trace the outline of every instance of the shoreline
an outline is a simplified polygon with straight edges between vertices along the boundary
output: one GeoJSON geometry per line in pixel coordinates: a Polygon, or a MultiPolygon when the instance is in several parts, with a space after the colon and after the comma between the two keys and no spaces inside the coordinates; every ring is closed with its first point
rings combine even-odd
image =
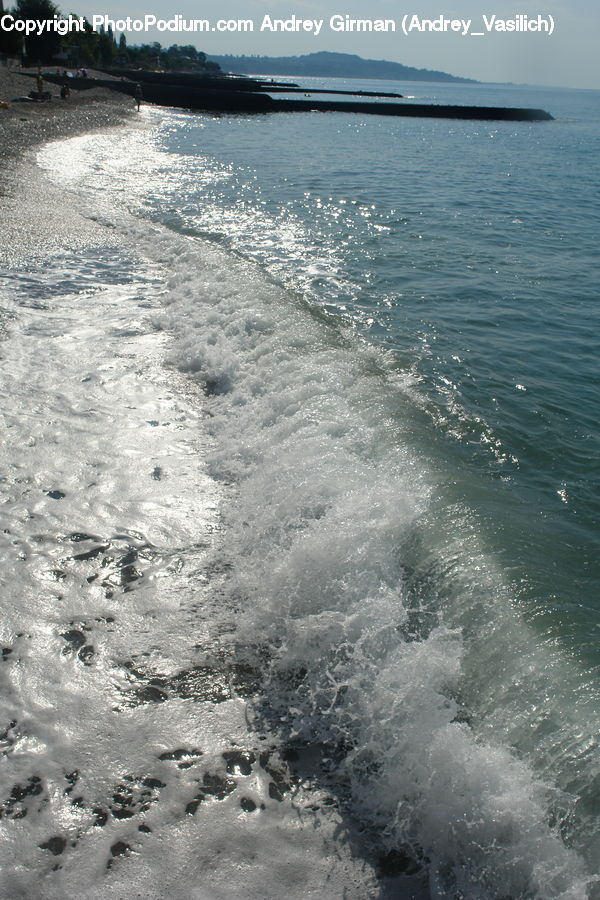
{"type": "Polygon", "coordinates": [[[385,895],[385,878],[378,880],[376,854],[350,830],[344,809],[330,808],[324,790],[303,789],[279,757],[277,742],[249,725],[243,663],[230,659],[218,636],[229,615],[213,608],[219,597],[219,491],[205,471],[202,405],[181,374],[170,374],[162,367],[168,333],[153,326],[163,304],[155,282],[144,273],[133,291],[130,277],[104,279],[105,267],[128,255],[127,244],[111,230],[86,218],[37,165],[33,154],[41,144],[126,122],[127,111],[108,103],[94,116],[87,101],[62,120],[42,114],[11,148],[8,185],[0,206],[13,209],[1,238],[18,260],[3,259],[3,269],[26,270],[25,292],[34,291],[11,322],[3,367],[12,374],[13,426],[7,464],[20,470],[9,486],[13,508],[9,545],[30,546],[26,560],[14,559],[15,613],[6,619],[3,633],[11,724],[6,733],[11,765],[2,790],[25,783],[23,800],[6,800],[5,832],[26,815],[20,847],[5,859],[7,884],[36,877],[46,898],[131,891],[133,883],[148,897],[187,893],[185,886],[208,876],[218,891],[242,870],[252,896],[276,896],[272,883],[289,881],[323,897],[385,895]],[[280,864],[254,842],[257,823],[277,846],[280,864]],[[36,729],[44,734],[43,747],[32,753],[18,743],[36,729]],[[37,594],[31,605],[20,594],[23,567],[37,594]],[[18,514],[21,507],[32,509],[36,540],[18,514]],[[63,288],[51,260],[57,250],[66,283],[81,289],[63,288]],[[177,855],[186,860],[183,875],[162,864],[177,855]],[[29,444],[18,431],[25,410],[29,444]],[[157,521],[147,512],[156,505],[164,511],[157,521]],[[60,724],[69,732],[69,743],[62,744],[60,724]],[[12,673],[20,676],[19,691],[12,687],[12,673]],[[93,286],[83,277],[96,272],[93,286]]]}
{"type": "MultiPolygon", "coordinates": [[[[190,885],[197,872],[202,878],[214,871],[216,877],[225,878],[228,864],[233,874],[245,867],[245,878],[257,878],[256,893],[249,891],[249,895],[266,896],[261,879],[265,873],[273,877],[270,858],[263,863],[263,875],[257,865],[265,846],[275,846],[263,838],[267,825],[277,841],[274,857],[282,859],[281,877],[285,879],[290,847],[304,850],[313,866],[330,865],[320,848],[311,847],[306,833],[313,827],[324,832],[336,823],[329,816],[340,816],[339,832],[347,825],[342,812],[317,808],[320,801],[325,808],[331,799],[328,794],[318,795],[316,804],[302,805],[302,795],[296,795],[297,784],[263,752],[272,752],[268,715],[252,722],[253,740],[247,733],[248,720],[244,714],[242,685],[236,681],[237,668],[222,667],[219,642],[209,635],[203,645],[189,648],[188,629],[197,629],[206,591],[218,603],[220,577],[227,577],[225,568],[215,569],[211,548],[197,544],[197,516],[185,518],[179,538],[162,541],[141,526],[148,521],[148,498],[155,504],[158,495],[162,509],[169,502],[173,511],[196,507],[189,501],[197,484],[197,468],[189,469],[189,459],[202,459],[202,453],[194,453],[201,425],[206,421],[193,400],[197,392],[183,391],[167,398],[173,389],[171,374],[165,382],[165,372],[157,365],[163,357],[166,332],[154,333],[152,308],[160,310],[162,292],[154,293],[154,280],[141,280],[134,291],[125,277],[118,282],[118,297],[113,283],[107,282],[100,292],[105,261],[111,269],[115,260],[109,256],[97,264],[97,282],[86,282],[91,270],[85,253],[89,234],[113,242],[112,231],[81,216],[79,204],[64,196],[60,188],[47,184],[43,169],[36,175],[34,127],[28,132],[24,159],[15,154],[17,179],[10,184],[23,227],[38,229],[61,250],[72,240],[84,253],[73,261],[69,284],[76,285],[68,304],[53,301],[48,307],[23,305],[29,326],[53,327],[51,333],[37,337],[33,327],[22,330],[24,346],[36,340],[39,350],[29,348],[29,355],[13,350],[6,371],[23,372],[23,409],[29,409],[32,387],[39,386],[40,398],[28,428],[33,437],[33,427],[45,428],[44,419],[52,414],[48,429],[52,450],[49,463],[30,465],[36,456],[33,443],[12,456],[13,461],[22,458],[36,476],[33,487],[23,488],[23,503],[30,509],[32,489],[41,487],[48,499],[40,498],[34,513],[38,520],[30,534],[20,518],[19,523],[30,545],[29,560],[15,562],[15,572],[20,573],[26,563],[39,584],[34,567],[44,554],[58,566],[52,572],[54,583],[45,584],[47,623],[41,628],[37,618],[14,627],[7,650],[7,673],[15,663],[25,670],[29,660],[45,653],[57,672],[61,672],[72,694],[74,686],[91,696],[90,717],[96,708],[105,712],[106,721],[124,723],[130,733],[146,735],[149,752],[133,750],[124,757],[114,731],[102,739],[117,761],[114,780],[98,781],[99,765],[91,765],[87,753],[82,763],[69,748],[65,756],[64,770],[56,767],[56,754],[51,744],[47,771],[26,767],[22,761],[18,784],[33,785],[20,807],[9,797],[11,816],[26,811],[29,817],[23,827],[30,828],[38,811],[35,805],[40,777],[61,790],[64,809],[52,820],[58,795],[54,794],[47,812],[41,807],[39,841],[28,857],[21,853],[27,870],[32,870],[32,859],[42,873],[47,897],[69,896],[69,888],[78,881],[87,897],[85,880],[97,877],[90,870],[78,871],[76,867],[89,865],[81,859],[95,858],[99,870],[106,870],[100,889],[130,890],[133,880],[138,888],[141,879],[149,897],[161,877],[174,877],[168,888],[185,890],[176,872],[171,876],[158,871],[167,845],[169,849],[167,857],[184,859],[187,866],[184,884],[190,885]],[[52,429],[57,425],[64,446],[70,433],[93,434],[93,428],[105,410],[104,420],[114,423],[110,428],[98,427],[96,432],[107,438],[111,432],[118,437],[117,451],[123,461],[142,458],[142,467],[97,466],[97,460],[110,459],[116,450],[112,441],[92,443],[77,450],[86,465],[92,459],[99,486],[88,482],[88,468],[82,468],[83,475],[75,486],[70,467],[57,467],[57,454],[52,429]],[[118,519],[112,514],[96,521],[91,504],[84,519],[77,495],[87,503],[93,489],[104,490],[103,485],[117,470],[120,478],[128,481],[136,488],[132,496],[117,487],[105,492],[104,499],[122,505],[118,519]],[[173,560],[185,562],[186,569],[194,576],[193,589],[185,606],[180,605],[185,590],[185,569],[181,569],[182,581],[175,583],[181,572],[172,568],[173,560]],[[99,703],[107,696],[111,681],[120,688],[121,709],[105,708],[99,703]],[[175,635],[155,633],[163,618],[174,624],[181,614],[182,629],[175,635]],[[58,529],[58,543],[50,545],[51,527],[45,528],[44,518],[56,520],[64,514],[64,524],[58,529]],[[44,371],[63,374],[51,392],[44,385],[44,371]],[[56,402],[66,395],[70,409],[56,416],[56,402]],[[189,847],[195,855],[201,842],[203,857],[191,867],[192,854],[181,850],[189,847]],[[304,818],[303,831],[291,824],[291,814],[304,818]],[[215,707],[201,707],[202,715],[197,717],[198,703],[215,702],[215,707]],[[76,781],[78,786],[73,800],[68,799],[76,781]],[[261,827],[262,841],[256,841],[257,825],[261,827]],[[175,444],[181,449],[179,457],[171,451],[175,444]],[[157,364],[149,377],[149,360],[157,364]],[[107,340],[97,340],[97,334],[104,334],[107,340]],[[267,741],[264,749],[256,740],[267,741]],[[48,476],[42,483],[40,476],[47,472],[48,476]],[[223,849],[228,857],[223,866],[223,849]],[[32,651],[23,645],[31,641],[32,651]],[[101,587],[112,593],[102,595],[101,587]],[[232,820],[240,825],[232,830],[232,820]],[[59,367],[62,352],[64,367],[59,367]],[[135,472],[128,480],[127,471],[135,472]],[[71,205],[73,218],[68,218],[71,205]]],[[[408,861],[394,851],[386,858],[380,858],[384,877],[375,882],[376,856],[367,857],[372,866],[367,889],[362,882],[349,897],[370,896],[394,896],[393,886],[385,883],[385,875],[397,876],[408,861]]],[[[191,332],[186,299],[190,283],[199,292],[209,280],[195,281],[199,277],[195,263],[193,273],[183,272],[179,319],[186,333],[191,332]]],[[[73,133],[41,134],[42,141],[58,141],[73,135],[91,133],[95,128],[75,114],[72,118],[73,133]]],[[[252,523],[254,540],[260,536],[261,521],[255,515],[257,491],[246,491],[247,515],[239,520],[252,523]]],[[[348,830],[341,844],[357,859],[367,859],[363,844],[348,830]]],[[[239,320],[239,285],[245,282],[237,276],[225,296],[233,298],[230,325],[239,320]]],[[[314,754],[296,762],[297,771],[308,781],[318,767],[314,754]]],[[[39,259],[47,255],[47,247],[30,231],[22,232],[39,259]]],[[[138,138],[144,139],[144,116],[139,119],[122,119],[128,123],[126,133],[138,131],[138,138]]],[[[252,310],[243,319],[264,329],[264,318],[257,318],[254,299],[247,298],[252,310]]],[[[52,265],[41,271],[37,282],[44,292],[52,281],[52,265]]],[[[282,725],[276,747],[297,752],[294,746],[285,747],[286,726],[282,725]]],[[[97,123],[118,137],[118,119],[97,123]]],[[[116,155],[111,141],[96,170],[101,169],[102,159],[111,163],[116,155]]],[[[331,831],[325,841],[339,861],[339,848],[331,831]]],[[[174,252],[167,270],[176,271],[181,264],[180,255],[174,252]]],[[[89,142],[84,138],[83,162],[94,158],[89,142]]],[[[121,154],[135,176],[135,154],[121,154]]],[[[7,731],[6,741],[19,741],[16,724],[7,731]]],[[[218,532],[207,531],[201,540],[219,542],[218,532]]],[[[115,239],[115,257],[129,246],[115,239]]],[[[342,883],[331,883],[332,896],[340,896],[342,883]]],[[[205,319],[196,330],[200,339],[208,330],[205,319]]],[[[70,154],[64,158],[78,172],[77,161],[70,154]]],[[[239,328],[221,328],[221,334],[238,334],[239,328]]],[[[249,372],[255,377],[256,359],[249,361],[249,372]]],[[[218,399],[212,403],[212,414],[225,402],[218,399]]],[[[354,864],[347,880],[350,884],[357,875],[354,864]]],[[[64,292],[57,275],[57,299],[64,292]]],[[[25,441],[13,438],[14,446],[25,447],[25,441]]],[[[204,621],[218,622],[218,616],[204,617],[204,621]]],[[[231,445],[222,450],[232,459],[231,445]]],[[[321,876],[316,872],[309,875],[317,883],[321,876]]],[[[231,275],[228,259],[222,270],[231,275]]],[[[28,754],[38,764],[30,750],[16,750],[28,754]]],[[[217,552],[217,562],[228,557],[217,552]]],[[[110,183],[109,202],[115,197],[110,183]]],[[[57,122],[58,131],[69,124],[57,122]]],[[[26,720],[15,714],[14,723],[26,720]]],[[[462,733],[459,720],[454,732],[462,733]]],[[[299,330],[290,327],[289,334],[297,334],[299,330]]],[[[5,828],[21,827],[10,822],[5,828]]],[[[232,433],[238,430],[233,419],[232,433]]],[[[26,484],[20,475],[18,485],[26,484]]],[[[302,875],[294,875],[297,884],[302,875]]],[[[171,285],[173,295],[178,285],[171,285]]],[[[89,175],[96,174],[90,166],[89,175]]],[[[34,268],[33,285],[37,276],[34,268]]]]}
{"type": "Polygon", "coordinates": [[[48,101],[21,100],[35,87],[35,82],[18,70],[9,70],[0,66],[0,101],[10,104],[8,108],[0,108],[0,152],[5,162],[24,154],[35,146],[45,142],[78,135],[85,132],[117,125],[127,120],[136,111],[130,97],[100,87],[81,92],[73,90],[68,100],[61,100],[58,88],[45,82],[45,89],[51,87],[52,99],[48,101]]]}
{"type": "Polygon", "coordinates": [[[46,143],[135,123],[135,108],[129,97],[115,93],[105,88],[95,88],[85,91],[73,91],[68,100],[61,100],[57,87],[52,86],[50,101],[21,101],[35,85],[35,81],[20,72],[0,67],[0,101],[10,103],[9,108],[0,107],[0,155],[3,160],[3,183],[0,192],[0,212],[3,218],[3,226],[0,233],[0,253],[3,266],[21,265],[52,252],[76,249],[84,240],[99,244],[107,242],[107,235],[85,217],[80,217],[76,229],[64,227],[65,218],[72,216],[71,204],[65,207],[62,192],[45,179],[35,160],[35,153],[46,143]],[[40,215],[41,203],[44,207],[44,215],[40,215]]]}

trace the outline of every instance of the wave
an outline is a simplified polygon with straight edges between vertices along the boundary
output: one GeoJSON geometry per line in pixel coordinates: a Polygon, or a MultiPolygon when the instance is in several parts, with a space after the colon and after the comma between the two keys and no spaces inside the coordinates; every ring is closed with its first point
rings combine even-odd
{"type": "Polygon", "coordinates": [[[575,687],[576,673],[537,642],[535,634],[520,621],[500,573],[478,544],[476,514],[451,501],[403,436],[403,413],[413,401],[415,385],[392,370],[385,355],[315,317],[300,299],[281,291],[245,264],[209,247],[192,248],[176,257],[178,273],[168,284],[166,324],[176,337],[169,362],[194,376],[208,397],[209,427],[219,447],[210,459],[213,475],[236,484],[235,500],[226,511],[225,552],[232,567],[228,599],[239,611],[236,649],[267,669],[264,693],[255,713],[258,724],[278,733],[287,747],[319,746],[321,763],[347,791],[348,801],[360,819],[379,832],[388,851],[400,847],[428,865],[433,896],[496,897],[584,897],[584,863],[561,840],[572,828],[574,800],[547,780],[564,746],[571,744],[582,722],[569,721],[553,678],[575,687]],[[554,758],[545,773],[534,774],[535,756],[543,750],[554,758]],[[519,731],[523,760],[502,745],[503,736],[518,744],[519,731]]]}
{"type": "Polygon", "coordinates": [[[172,276],[166,279],[161,324],[174,337],[167,363],[190,376],[206,397],[207,427],[215,441],[208,460],[213,477],[230,483],[233,498],[222,512],[226,526],[220,551],[229,572],[224,600],[236,614],[236,630],[229,637],[236,654],[262,673],[262,689],[252,704],[254,726],[278,737],[289,753],[314,753],[314,777],[325,781],[383,847],[428,872],[431,896],[475,898],[584,898],[592,882],[580,853],[592,859],[597,835],[590,827],[594,793],[580,800],[593,783],[595,722],[581,674],[522,621],[507,579],[479,537],[478,518],[414,439],[412,423],[419,405],[418,384],[384,351],[362,341],[342,320],[324,316],[251,265],[210,244],[125,216],[118,222],[131,244],[172,276]]]}

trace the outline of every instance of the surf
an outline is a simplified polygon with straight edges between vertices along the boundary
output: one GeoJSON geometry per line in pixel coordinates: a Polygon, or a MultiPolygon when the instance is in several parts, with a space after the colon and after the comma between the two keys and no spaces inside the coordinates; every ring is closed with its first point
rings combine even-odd
{"type": "Polygon", "coordinates": [[[366,340],[351,318],[320,307],[258,265],[193,233],[184,237],[178,223],[145,208],[144,193],[152,187],[173,203],[177,187],[155,188],[159,171],[187,172],[187,162],[151,148],[142,152],[144,178],[132,183],[123,157],[102,142],[56,146],[43,157],[54,176],[81,193],[87,167],[109,158],[112,186],[118,177],[126,204],[115,211],[107,181],[82,194],[164,276],[163,305],[155,323],[172,337],[165,364],[185,376],[204,399],[211,444],[205,459],[212,477],[232,490],[224,506],[220,565],[227,574],[219,589],[226,607],[234,612],[235,626],[227,639],[232,654],[260,678],[261,689],[249,700],[249,715],[256,732],[272,735],[314,785],[332,794],[388,856],[408,860],[428,878],[432,896],[499,897],[584,897],[590,880],[582,855],[593,861],[597,837],[593,829],[593,749],[597,723],[585,678],[574,663],[526,622],[512,585],[485,539],[479,513],[451,482],[435,437],[428,446],[428,404],[413,368],[399,364],[398,356],[366,340]]]}

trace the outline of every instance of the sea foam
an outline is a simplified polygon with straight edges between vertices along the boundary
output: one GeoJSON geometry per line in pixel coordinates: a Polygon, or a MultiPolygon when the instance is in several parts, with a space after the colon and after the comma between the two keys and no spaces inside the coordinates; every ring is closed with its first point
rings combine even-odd
{"type": "MultiPolygon", "coordinates": [[[[387,354],[366,344],[342,322],[330,322],[248,264],[204,242],[178,236],[110,209],[98,190],[92,201],[158,269],[177,273],[165,280],[164,311],[155,322],[174,337],[166,362],[186,374],[205,396],[212,446],[206,460],[213,478],[230,486],[232,499],[223,510],[224,532],[220,552],[228,572],[222,594],[237,623],[228,640],[237,655],[264,675],[261,691],[252,706],[252,723],[301,756],[316,749],[315,780],[322,780],[386,852],[403,852],[428,872],[432,896],[585,898],[587,879],[583,862],[568,842],[584,843],[585,824],[574,827],[567,766],[552,768],[559,747],[588,741],[580,732],[584,699],[580,692],[573,716],[561,692],[574,683],[567,661],[538,643],[535,635],[522,621],[498,567],[477,538],[477,515],[457,500],[409,427],[418,399],[418,386],[387,354]]],[[[151,180],[160,162],[152,158],[144,174],[151,180]]]]}

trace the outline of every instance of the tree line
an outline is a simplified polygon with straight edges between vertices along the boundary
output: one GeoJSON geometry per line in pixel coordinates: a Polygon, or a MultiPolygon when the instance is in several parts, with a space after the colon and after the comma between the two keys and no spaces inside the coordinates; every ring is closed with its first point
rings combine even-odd
{"type": "MultiPolygon", "coordinates": [[[[86,19],[83,32],[72,32],[63,36],[53,32],[29,36],[25,39],[16,31],[0,31],[0,53],[13,56],[21,56],[27,65],[50,64],[71,67],[127,68],[181,70],[203,72],[217,72],[221,70],[217,64],[207,61],[205,54],[191,45],[181,46],[175,44],[165,49],[157,42],[128,47],[124,33],[117,39],[111,28],[95,31],[86,19]]],[[[18,20],[34,19],[41,20],[52,19],[56,16],[62,18],[59,8],[50,0],[16,0],[14,7],[4,10],[18,20]]],[[[0,12],[2,12],[2,0],[0,0],[0,12]]]]}

